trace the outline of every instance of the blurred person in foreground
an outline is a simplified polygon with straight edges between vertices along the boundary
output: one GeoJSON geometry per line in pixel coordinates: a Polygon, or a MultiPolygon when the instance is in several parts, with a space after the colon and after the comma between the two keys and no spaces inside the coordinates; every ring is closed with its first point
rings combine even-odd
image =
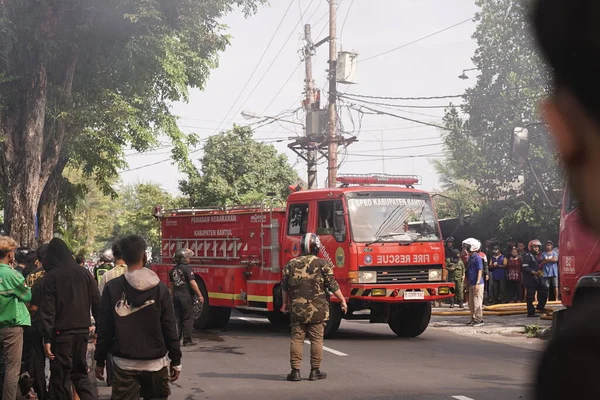
{"type": "Polygon", "coordinates": [[[4,379],[2,393],[2,400],[15,400],[20,393],[18,388],[23,346],[23,328],[31,325],[30,315],[26,305],[31,299],[31,293],[22,275],[9,265],[15,261],[15,252],[18,244],[10,237],[2,236],[0,240],[0,293],[3,293],[0,297],[0,346],[4,359],[4,379]]]}
{"type": "Polygon", "coordinates": [[[112,389],[112,399],[166,399],[170,394],[169,381],[173,382],[178,379],[181,369],[181,351],[176,326],[174,307],[169,289],[152,270],[145,268],[147,244],[142,237],[134,235],[121,239],[119,245],[123,258],[127,265],[125,274],[109,281],[104,288],[97,327],[97,342],[95,354],[96,366],[96,376],[103,381],[104,367],[108,352],[112,352],[115,374],[112,389]]]}
{"type": "MultiPolygon", "coordinates": [[[[538,0],[535,4],[532,18],[536,39],[549,65],[554,85],[554,93],[543,105],[545,119],[549,126],[567,173],[571,187],[579,201],[582,221],[596,234],[600,234],[600,136],[600,79],[598,72],[600,56],[600,2],[596,0],[538,0]]],[[[600,302],[593,299],[573,308],[564,328],[555,333],[542,357],[538,370],[535,393],[535,399],[597,399],[599,395],[596,382],[600,371],[600,366],[597,361],[600,350],[600,302]]]]}
{"type": "Polygon", "coordinates": [[[71,382],[82,400],[96,399],[97,395],[88,376],[86,356],[89,331],[91,324],[90,311],[96,320],[100,299],[97,284],[89,273],[78,265],[64,241],[55,237],[50,242],[43,260],[43,264],[46,271],[43,280],[41,304],[38,311],[40,315],[46,357],[50,360],[51,372],[49,390],[52,398],[71,399],[71,382]]]}

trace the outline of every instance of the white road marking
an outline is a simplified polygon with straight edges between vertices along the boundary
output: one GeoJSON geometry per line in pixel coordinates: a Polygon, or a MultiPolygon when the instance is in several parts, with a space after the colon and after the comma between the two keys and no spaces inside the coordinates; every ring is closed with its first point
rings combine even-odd
{"type": "Polygon", "coordinates": [[[475,400],[473,399],[472,398],[461,395],[456,395],[458,396],[453,396],[451,397],[457,400],[475,400]]]}
{"type": "MultiPolygon", "coordinates": [[[[325,346],[323,346],[323,350],[327,351],[333,354],[340,356],[348,356],[348,354],[338,351],[334,349],[329,348],[325,346]]],[[[306,344],[310,344],[310,341],[306,340],[303,342],[306,344]]]]}

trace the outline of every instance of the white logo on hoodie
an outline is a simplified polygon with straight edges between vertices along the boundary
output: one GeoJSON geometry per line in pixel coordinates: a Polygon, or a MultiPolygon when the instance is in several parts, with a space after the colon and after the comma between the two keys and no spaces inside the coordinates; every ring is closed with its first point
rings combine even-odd
{"type": "MultiPolygon", "coordinates": [[[[152,288],[159,284],[160,280],[154,272],[148,269],[144,268],[143,269],[131,272],[129,271],[125,273],[125,277],[128,283],[137,290],[144,291],[152,288]]],[[[131,305],[128,301],[124,291],[121,298],[115,305],[115,313],[121,317],[126,317],[156,302],[153,300],[149,300],[145,302],[140,306],[136,307],[131,307],[131,305]]]]}
{"type": "Polygon", "coordinates": [[[139,307],[131,307],[130,303],[127,300],[125,292],[123,292],[122,295],[121,300],[118,301],[115,306],[115,312],[121,317],[125,317],[130,315],[146,307],[155,303],[155,300],[149,300],[145,302],[139,307]]]}

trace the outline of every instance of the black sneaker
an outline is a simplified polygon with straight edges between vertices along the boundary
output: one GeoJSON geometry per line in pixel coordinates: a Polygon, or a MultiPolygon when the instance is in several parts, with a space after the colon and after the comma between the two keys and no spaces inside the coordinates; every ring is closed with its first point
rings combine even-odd
{"type": "Polygon", "coordinates": [[[482,319],[481,321],[473,322],[475,323],[471,326],[475,327],[479,327],[484,325],[484,323],[482,319]]]}
{"type": "Polygon", "coordinates": [[[320,371],[320,369],[312,369],[310,373],[309,380],[311,381],[315,381],[319,380],[326,379],[327,375],[326,373],[320,371]]]}
{"type": "Polygon", "coordinates": [[[476,321],[472,320],[465,325],[469,326],[473,326],[475,322],[476,321]]]}
{"type": "Polygon", "coordinates": [[[185,342],[183,343],[183,347],[191,347],[196,345],[197,344],[193,341],[188,341],[190,342],[185,342]]]}
{"type": "Polygon", "coordinates": [[[528,314],[527,317],[530,318],[536,318],[539,317],[535,314],[528,314]]]}
{"type": "MultiPolygon", "coordinates": [[[[296,369],[292,369],[291,373],[287,375],[287,380],[290,381],[296,382],[301,381],[301,379],[300,370],[296,369]]],[[[311,375],[312,377],[312,372],[311,375]]]]}

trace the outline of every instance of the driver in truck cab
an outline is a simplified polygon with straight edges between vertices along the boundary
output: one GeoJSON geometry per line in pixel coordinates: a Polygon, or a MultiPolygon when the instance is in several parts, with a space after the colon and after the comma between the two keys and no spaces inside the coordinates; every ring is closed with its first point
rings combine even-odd
{"type": "Polygon", "coordinates": [[[326,378],[326,374],[320,370],[323,353],[323,344],[325,325],[329,317],[329,301],[326,289],[340,299],[342,312],[346,313],[348,308],[344,297],[335,278],[331,265],[326,261],[317,257],[322,246],[319,237],[313,233],[307,233],[302,238],[300,244],[302,255],[291,260],[283,270],[281,286],[283,295],[283,301],[282,312],[291,314],[291,333],[290,354],[291,372],[287,377],[287,381],[301,381],[300,369],[304,340],[307,335],[311,344],[311,369],[309,380],[314,381],[326,378]]]}

